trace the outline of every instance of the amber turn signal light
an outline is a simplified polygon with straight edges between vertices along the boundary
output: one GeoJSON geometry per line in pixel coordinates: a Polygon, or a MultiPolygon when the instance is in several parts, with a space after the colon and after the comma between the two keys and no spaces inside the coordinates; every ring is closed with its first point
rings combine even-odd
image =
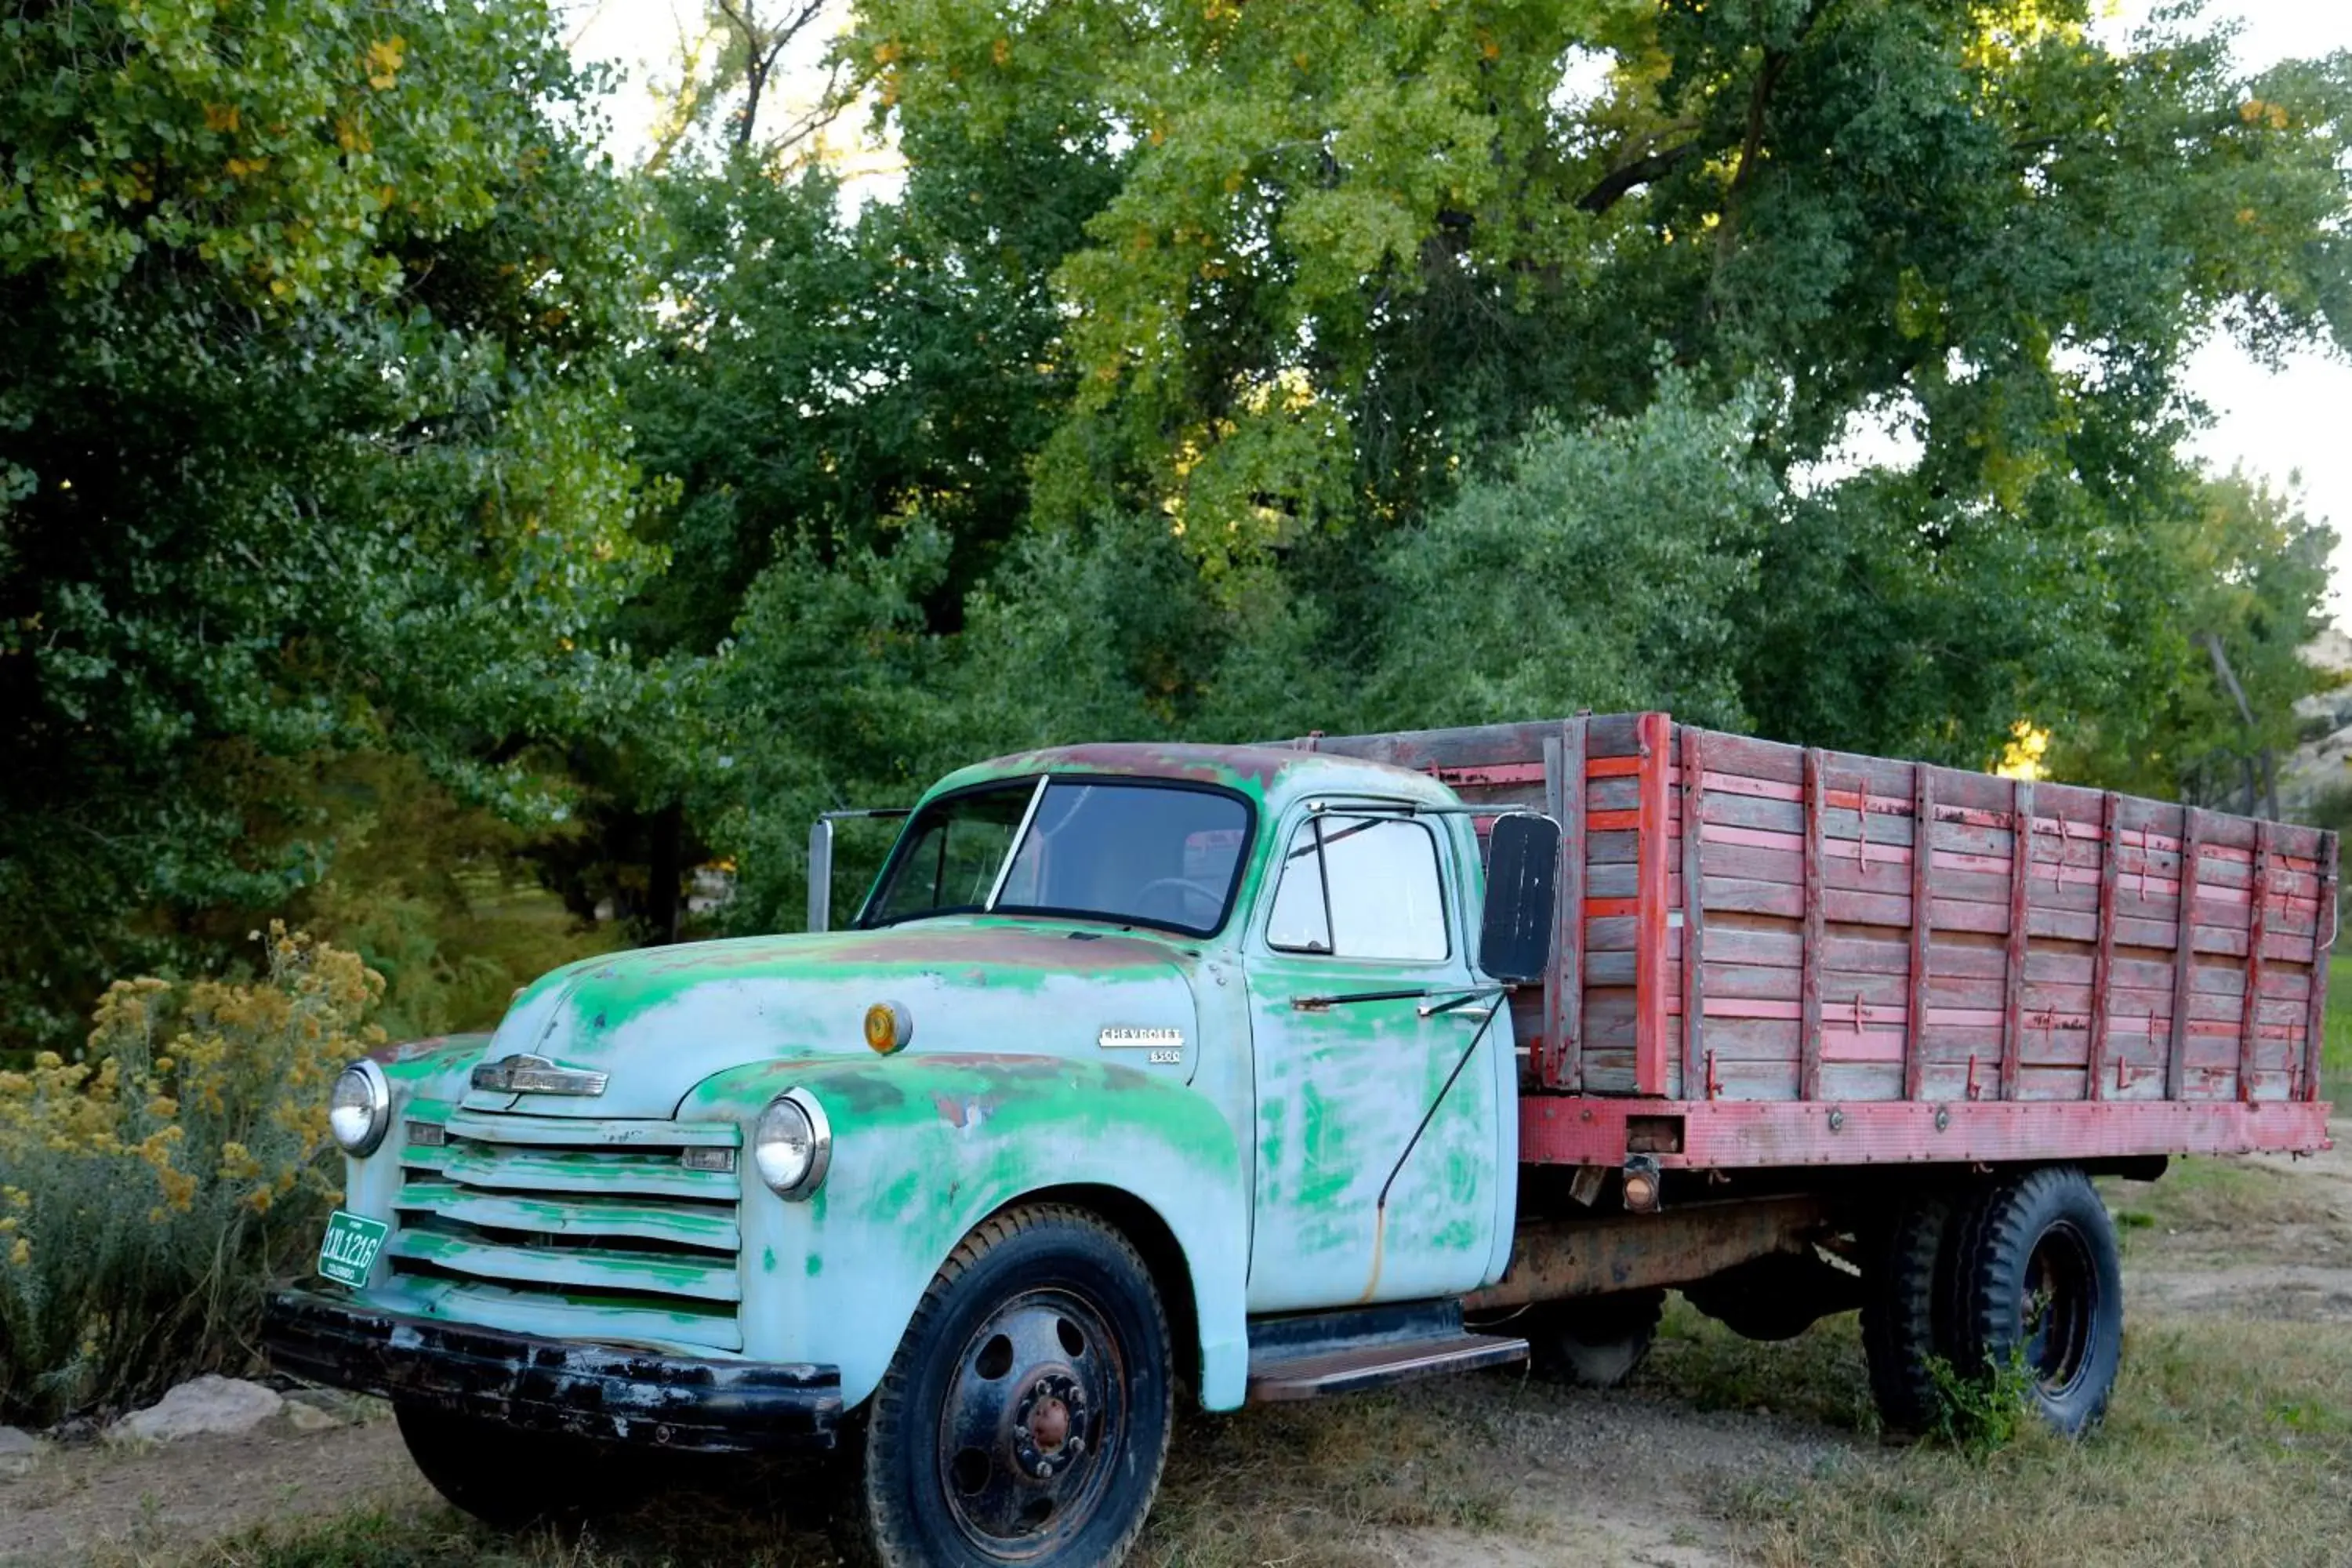
{"type": "Polygon", "coordinates": [[[866,1010],[864,1019],[864,1038],[868,1047],[879,1055],[890,1055],[902,1048],[910,1041],[912,1034],[911,1015],[904,1005],[894,1002],[876,1003],[866,1010]]]}

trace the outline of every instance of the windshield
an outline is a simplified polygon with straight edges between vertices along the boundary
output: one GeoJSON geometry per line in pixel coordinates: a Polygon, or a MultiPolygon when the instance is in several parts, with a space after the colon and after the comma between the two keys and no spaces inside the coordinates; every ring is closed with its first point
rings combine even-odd
{"type": "Polygon", "coordinates": [[[911,820],[860,923],[871,927],[931,915],[984,910],[1078,916],[1209,935],[1223,925],[1238,879],[1252,816],[1245,802],[1223,792],[1166,784],[1088,778],[1055,778],[1020,781],[967,791],[932,801],[911,820]]]}

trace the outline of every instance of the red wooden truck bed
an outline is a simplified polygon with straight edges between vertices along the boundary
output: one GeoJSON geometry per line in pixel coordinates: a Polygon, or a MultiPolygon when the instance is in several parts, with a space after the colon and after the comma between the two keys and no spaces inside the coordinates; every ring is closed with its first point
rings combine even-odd
{"type": "Polygon", "coordinates": [[[1678,724],[1662,711],[1296,742],[1433,773],[1471,803],[1539,806],[1564,826],[1557,943],[1542,991],[1514,998],[1523,1070],[1521,1160],[1611,1167],[1641,1153],[1669,1168],[2046,1161],[2326,1148],[2327,1106],[2318,1100],[2327,954],[2336,938],[2336,835],[2084,788],[1771,742],[1678,724]]]}

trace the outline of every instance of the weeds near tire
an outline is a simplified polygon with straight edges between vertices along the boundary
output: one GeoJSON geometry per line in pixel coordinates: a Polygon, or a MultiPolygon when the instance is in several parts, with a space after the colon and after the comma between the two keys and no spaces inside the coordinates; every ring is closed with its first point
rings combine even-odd
{"type": "Polygon", "coordinates": [[[1963,1373],[1944,1357],[1929,1357],[1927,1365],[1937,1394],[1937,1415],[1927,1437],[1949,1447],[1973,1459],[1982,1459],[2012,1445],[2031,1416],[2034,1375],[2019,1351],[2005,1361],[1975,1373],[1963,1373]]]}

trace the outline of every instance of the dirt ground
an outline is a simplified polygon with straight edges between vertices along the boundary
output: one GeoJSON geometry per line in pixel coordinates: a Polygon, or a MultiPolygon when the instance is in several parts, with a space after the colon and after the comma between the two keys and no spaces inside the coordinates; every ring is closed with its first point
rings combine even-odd
{"type": "MultiPolygon", "coordinates": [[[[1303,1538],[1345,1537],[1397,1563],[1525,1568],[1568,1562],[1642,1568],[1718,1568],[1739,1561],[1722,1501],[1738,1489],[1823,1465],[1871,1458],[1878,1443],[1807,1412],[1769,1409],[1769,1390],[1716,1409],[1698,1408],[1654,1367],[1626,1391],[1593,1394],[1501,1374],[1436,1383],[1384,1400],[1187,1421],[1144,1558],[1190,1562],[1202,1535],[1219,1531],[1220,1497],[1247,1495],[1252,1509],[1296,1511],[1286,1526],[1303,1538]],[[1294,1479],[1269,1492],[1262,1472],[1296,1461],[1294,1479]],[[1475,1505],[1449,1501],[1475,1472],[1475,1505]]],[[[276,1427],[233,1438],[192,1439],[160,1447],[48,1449],[27,1473],[0,1479],[0,1561],[15,1568],[92,1561],[166,1564],[192,1549],[252,1526],[375,1506],[393,1518],[429,1514],[440,1507],[406,1458],[391,1421],[382,1416],[318,1434],[276,1427]]],[[[2113,1183],[2107,1196],[2124,1231],[2129,1309],[2136,1321],[2208,1316],[2308,1322],[2352,1322],[2352,1156],[2341,1144],[2352,1123],[2337,1123],[2338,1149],[2311,1159],[2207,1163],[2152,1187],[2113,1183]]],[[[1654,1361],[1670,1374],[1677,1348],[1671,1321],[1654,1361]]],[[[813,1537],[808,1560],[831,1561],[813,1537]]]]}

